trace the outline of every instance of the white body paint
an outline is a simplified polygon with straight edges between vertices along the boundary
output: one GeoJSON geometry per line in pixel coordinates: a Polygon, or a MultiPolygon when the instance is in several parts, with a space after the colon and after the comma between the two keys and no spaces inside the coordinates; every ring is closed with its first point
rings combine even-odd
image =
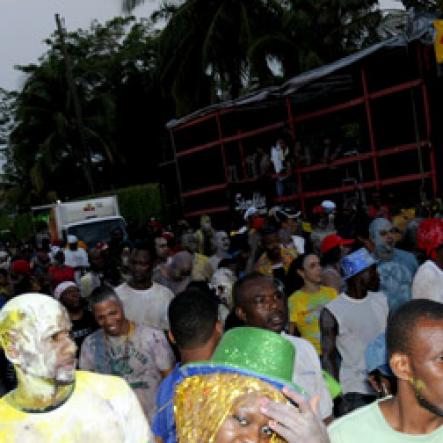
{"type": "MultiPolygon", "coordinates": [[[[13,299],[6,304],[0,313],[0,324],[5,316],[14,312],[20,320],[11,325],[9,333],[14,336],[14,345],[18,355],[14,356],[7,352],[8,357],[14,365],[19,367],[24,373],[31,376],[52,379],[57,382],[64,383],[71,383],[74,379],[75,363],[60,367],[57,363],[57,350],[52,341],[52,336],[58,332],[71,330],[71,323],[67,311],[60,303],[51,297],[38,294],[26,294],[13,299]]],[[[72,343],[66,343],[66,346],[76,346],[72,343]]]]}
{"type": "Polygon", "coordinates": [[[124,380],[117,377],[100,375],[81,371],[77,371],[75,391],[65,403],[54,410],[46,413],[30,414],[16,410],[0,398],[0,442],[6,443],[155,443],[152,434],[136,397],[124,380]]]}

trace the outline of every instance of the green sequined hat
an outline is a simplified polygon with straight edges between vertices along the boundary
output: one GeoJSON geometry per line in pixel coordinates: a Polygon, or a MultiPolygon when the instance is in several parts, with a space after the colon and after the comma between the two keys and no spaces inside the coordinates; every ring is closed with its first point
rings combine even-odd
{"type": "Polygon", "coordinates": [[[292,382],[295,357],[295,350],[291,343],[276,333],[265,329],[250,327],[238,327],[230,330],[224,334],[210,361],[189,364],[182,367],[183,373],[187,376],[215,373],[217,372],[238,373],[258,378],[271,384],[279,389],[286,385],[299,392],[304,390],[292,382]]]}

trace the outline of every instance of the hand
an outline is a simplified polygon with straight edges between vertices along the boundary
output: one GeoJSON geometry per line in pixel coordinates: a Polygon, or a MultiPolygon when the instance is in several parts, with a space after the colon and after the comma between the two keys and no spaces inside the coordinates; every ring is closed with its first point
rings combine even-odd
{"type": "Polygon", "coordinates": [[[261,402],[261,412],[271,418],[269,425],[272,430],[282,437],[289,443],[330,443],[326,428],[322,421],[318,416],[316,412],[318,407],[319,400],[318,396],[312,398],[309,405],[301,395],[294,392],[285,387],[283,390],[284,395],[298,405],[298,409],[292,405],[277,403],[265,398],[261,402]]]}

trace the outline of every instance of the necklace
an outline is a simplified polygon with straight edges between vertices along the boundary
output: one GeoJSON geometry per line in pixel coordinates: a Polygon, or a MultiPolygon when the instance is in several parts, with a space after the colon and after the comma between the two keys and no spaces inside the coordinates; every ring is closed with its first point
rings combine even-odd
{"type": "Polygon", "coordinates": [[[21,406],[21,402],[16,400],[15,396],[16,394],[16,390],[11,392],[3,397],[6,401],[9,404],[13,407],[27,413],[42,413],[49,412],[58,408],[68,401],[73,393],[75,388],[75,381],[70,385],[62,388],[67,392],[62,398],[58,400],[54,400],[54,403],[40,408],[35,407],[35,408],[21,406]]]}

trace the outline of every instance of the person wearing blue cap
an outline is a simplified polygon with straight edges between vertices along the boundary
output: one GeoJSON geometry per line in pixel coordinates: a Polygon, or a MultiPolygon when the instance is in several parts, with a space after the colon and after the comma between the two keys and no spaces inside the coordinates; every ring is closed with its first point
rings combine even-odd
{"type": "Polygon", "coordinates": [[[382,292],[378,292],[379,282],[375,260],[364,247],[342,258],[341,264],[342,271],[347,284],[347,291],[343,292],[334,300],[327,304],[321,313],[320,320],[323,368],[340,381],[343,391],[343,401],[338,410],[338,414],[346,413],[371,402],[375,399],[375,393],[368,383],[365,362],[365,352],[367,345],[385,330],[388,313],[388,305],[386,297],[382,292]]]}

